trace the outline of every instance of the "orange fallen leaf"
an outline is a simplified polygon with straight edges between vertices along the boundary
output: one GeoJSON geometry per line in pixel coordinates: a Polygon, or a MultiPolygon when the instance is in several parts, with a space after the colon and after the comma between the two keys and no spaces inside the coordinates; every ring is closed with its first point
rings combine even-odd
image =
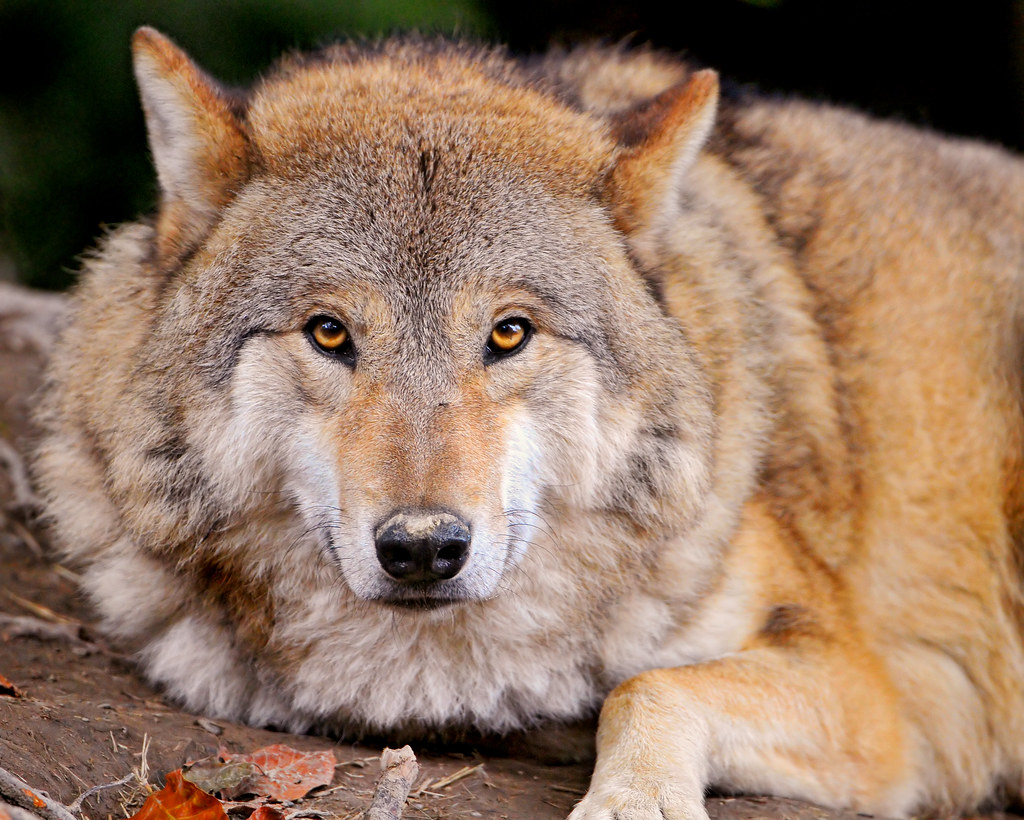
{"type": "Polygon", "coordinates": [[[12,682],[2,674],[0,674],[0,696],[19,697],[23,697],[25,693],[21,690],[12,682]]]}
{"type": "Polygon", "coordinates": [[[160,791],[150,795],[140,810],[133,816],[132,820],[228,820],[221,802],[182,777],[181,769],[167,773],[165,787],[160,791]]]}
{"type": "Polygon", "coordinates": [[[248,786],[253,793],[275,800],[286,801],[299,799],[316,787],[330,785],[335,773],[336,759],[332,751],[304,753],[281,744],[275,744],[248,754],[221,754],[224,763],[252,763],[259,767],[261,774],[249,781],[248,786]]]}

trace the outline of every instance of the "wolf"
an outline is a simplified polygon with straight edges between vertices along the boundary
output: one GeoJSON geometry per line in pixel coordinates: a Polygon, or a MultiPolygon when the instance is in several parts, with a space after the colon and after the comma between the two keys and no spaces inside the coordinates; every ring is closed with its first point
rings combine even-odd
{"type": "Polygon", "coordinates": [[[156,216],[115,229],[86,261],[42,391],[36,473],[56,536],[111,634],[136,649],[145,674],[191,711],[280,728],[415,737],[431,731],[468,730],[498,734],[599,715],[594,779],[571,820],[703,819],[705,788],[768,793],[889,816],[968,810],[1021,796],[1024,773],[1024,649],[1022,645],[1024,162],[1000,149],[799,101],[720,92],[717,74],[651,51],[590,47],[525,62],[472,43],[405,37],[287,56],[249,91],[221,87],[165,36],[145,27],[134,35],[134,64],[161,196],[156,216]]]}

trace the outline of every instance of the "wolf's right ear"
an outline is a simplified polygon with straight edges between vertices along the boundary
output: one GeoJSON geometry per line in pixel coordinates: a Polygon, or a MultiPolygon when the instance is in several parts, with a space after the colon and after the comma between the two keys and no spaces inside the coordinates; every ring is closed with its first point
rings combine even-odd
{"type": "Polygon", "coordinates": [[[183,51],[154,29],[145,27],[136,31],[132,42],[134,70],[144,110],[150,146],[160,187],[161,199],[157,230],[158,251],[162,265],[171,266],[196,246],[214,223],[220,210],[230,201],[249,170],[248,144],[241,121],[233,111],[228,94],[198,68],[183,51]]]}

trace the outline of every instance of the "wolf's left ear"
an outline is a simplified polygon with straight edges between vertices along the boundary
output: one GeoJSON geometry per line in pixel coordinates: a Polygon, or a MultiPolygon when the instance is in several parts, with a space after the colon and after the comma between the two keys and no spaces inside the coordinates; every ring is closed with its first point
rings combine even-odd
{"type": "Polygon", "coordinates": [[[612,172],[609,194],[616,223],[628,234],[652,226],[660,216],[670,214],[682,180],[697,158],[713,127],[719,94],[718,74],[710,69],[695,72],[687,81],[669,88],[648,102],[619,116],[615,124],[618,137],[624,148],[612,172]]]}
{"type": "Polygon", "coordinates": [[[215,222],[219,212],[231,199],[249,171],[248,145],[241,122],[232,109],[229,95],[199,69],[184,52],[156,30],[144,26],[135,33],[132,43],[134,70],[144,110],[150,146],[160,186],[161,199],[158,223],[158,251],[161,263],[172,264],[194,248],[215,222]]]}

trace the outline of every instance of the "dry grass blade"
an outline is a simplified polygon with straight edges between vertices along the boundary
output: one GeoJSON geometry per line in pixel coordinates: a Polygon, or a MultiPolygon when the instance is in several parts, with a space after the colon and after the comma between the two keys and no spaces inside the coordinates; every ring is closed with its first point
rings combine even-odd
{"type": "Polygon", "coordinates": [[[424,785],[416,790],[417,794],[443,789],[483,769],[483,764],[476,764],[478,765],[464,767],[450,775],[424,785]]]}
{"type": "Polygon", "coordinates": [[[150,736],[144,733],[140,756],[140,763],[138,768],[134,769],[133,773],[141,784],[144,785],[147,790],[151,790],[148,781],[149,770],[148,759],[148,753],[150,745],[150,736]]]}
{"type": "Polygon", "coordinates": [[[81,583],[81,575],[78,573],[60,564],[53,564],[52,567],[53,572],[65,580],[77,585],[81,583]]]}
{"type": "Polygon", "coordinates": [[[44,559],[45,553],[35,536],[26,526],[16,519],[8,517],[6,520],[7,525],[13,530],[15,534],[36,558],[44,559]]]}
{"type": "Polygon", "coordinates": [[[80,626],[81,622],[76,619],[62,615],[43,605],[22,597],[9,590],[3,590],[6,597],[24,609],[30,612],[37,617],[52,623],[59,624],[72,624],[80,626]]]}

